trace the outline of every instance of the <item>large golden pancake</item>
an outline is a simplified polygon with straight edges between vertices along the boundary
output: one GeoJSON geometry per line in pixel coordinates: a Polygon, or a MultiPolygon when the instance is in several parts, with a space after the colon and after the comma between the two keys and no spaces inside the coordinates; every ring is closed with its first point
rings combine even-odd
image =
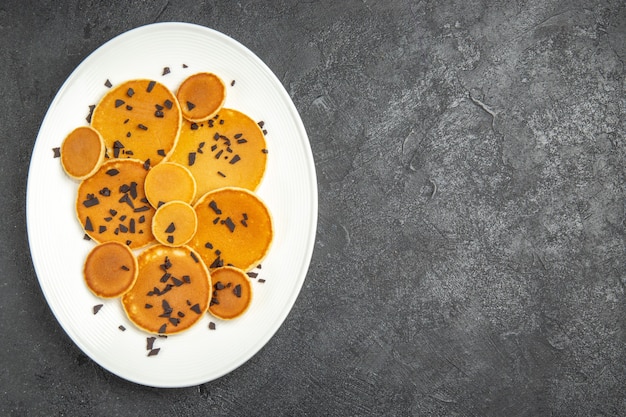
{"type": "Polygon", "coordinates": [[[196,194],[197,198],[209,191],[228,186],[232,186],[244,188],[254,191],[262,180],[265,170],[267,158],[266,142],[263,133],[257,123],[245,114],[233,109],[222,108],[217,117],[201,123],[183,122],[178,143],[169,159],[184,166],[189,169],[196,180],[197,190],[196,194]]]}
{"type": "Polygon", "coordinates": [[[248,308],[251,302],[252,296],[252,290],[249,279],[243,271],[237,268],[229,267],[223,267],[215,269],[211,273],[213,288],[213,293],[209,307],[209,312],[216,317],[227,320],[238,317],[244,313],[248,308]]]}
{"type": "Polygon", "coordinates": [[[257,265],[264,258],[268,251],[273,238],[273,231],[271,217],[268,209],[265,205],[254,193],[242,188],[229,187],[212,191],[204,195],[194,206],[198,220],[198,230],[189,245],[199,252],[207,266],[211,269],[231,265],[246,271],[257,265]]]}
{"type": "Polygon", "coordinates": [[[93,128],[86,126],[75,128],[64,140],[60,149],[62,167],[70,177],[81,180],[94,174],[102,163],[105,155],[105,145],[102,136],[93,128]]]}
{"type": "Polygon", "coordinates": [[[94,109],[91,121],[91,125],[103,136],[106,146],[108,156],[112,158],[136,158],[152,166],[162,161],[175,146],[178,136],[182,119],[181,110],[177,100],[171,91],[161,83],[145,79],[127,81],[109,91],[101,100],[94,109]]]}
{"type": "Polygon", "coordinates": [[[128,159],[119,159],[105,162],[95,174],[81,182],[78,188],[76,204],[77,216],[85,231],[95,242],[115,241],[123,243],[134,249],[144,246],[154,240],[151,230],[151,222],[155,210],[148,202],[145,196],[143,186],[147,172],[141,161],[128,159]]]}
{"type": "Polygon", "coordinates": [[[226,97],[226,89],[224,84],[218,76],[212,73],[202,72],[190,76],[180,85],[176,95],[184,118],[193,122],[202,122],[214,116],[222,107],[226,97]]]}
{"type": "Polygon", "coordinates": [[[128,246],[117,242],[106,242],[97,245],[91,250],[86,259],[83,270],[83,275],[88,288],[97,296],[104,298],[111,298],[121,296],[131,288],[136,281],[138,270],[137,260],[132,251],[128,246]]]}
{"type": "Polygon", "coordinates": [[[205,265],[191,248],[184,246],[176,248],[172,248],[161,245],[156,245],[147,249],[138,256],[139,273],[134,285],[122,298],[122,304],[125,311],[131,321],[140,328],[152,333],[165,334],[179,333],[189,328],[199,320],[207,310],[211,294],[211,278],[205,265]]]}

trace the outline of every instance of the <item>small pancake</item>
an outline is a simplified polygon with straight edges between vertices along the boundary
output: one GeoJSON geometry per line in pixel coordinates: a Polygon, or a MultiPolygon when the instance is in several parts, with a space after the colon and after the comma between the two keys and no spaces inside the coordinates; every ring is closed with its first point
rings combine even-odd
{"type": "Polygon", "coordinates": [[[85,281],[88,287],[96,296],[104,298],[111,298],[120,296],[127,292],[133,285],[136,281],[138,270],[137,260],[130,248],[123,244],[116,242],[105,242],[94,247],[87,256],[84,266],[83,273],[85,281]]]}
{"type": "Polygon", "coordinates": [[[109,91],[96,106],[93,112],[91,124],[104,138],[108,156],[112,158],[135,158],[154,166],[166,158],[168,153],[173,149],[176,143],[182,120],[180,107],[173,93],[161,83],[145,79],[139,79],[125,82],[109,91]]]}
{"type": "Polygon", "coordinates": [[[213,285],[213,293],[209,307],[209,312],[217,318],[228,320],[241,316],[249,307],[252,299],[252,289],[247,275],[241,269],[230,267],[221,267],[212,271],[211,274],[213,285]]]}
{"type": "Polygon", "coordinates": [[[268,251],[273,238],[272,222],[269,210],[265,205],[254,193],[242,188],[229,187],[216,190],[205,194],[194,206],[197,215],[199,227],[194,237],[188,244],[199,253],[208,267],[212,269],[227,265],[231,265],[247,272],[264,258],[268,251]]]}
{"type": "Polygon", "coordinates": [[[147,197],[152,206],[156,208],[160,205],[167,202],[177,200],[192,204],[195,197],[196,189],[196,183],[194,178],[187,168],[177,163],[169,162],[163,162],[150,169],[146,177],[144,186],[147,197]]]}
{"type": "Polygon", "coordinates": [[[78,218],[85,231],[92,239],[98,243],[109,241],[115,241],[126,244],[133,249],[142,247],[154,240],[151,230],[151,223],[155,210],[148,202],[145,196],[143,186],[147,172],[141,161],[128,159],[119,159],[105,162],[94,175],[82,181],[78,188],[76,208],[78,218]]]}
{"type": "Polygon", "coordinates": [[[198,198],[207,192],[220,188],[229,186],[245,188],[252,191],[256,190],[262,179],[265,171],[267,160],[266,142],[262,131],[258,124],[244,113],[232,109],[222,108],[217,117],[202,123],[183,122],[178,143],[169,159],[188,168],[196,180],[197,188],[196,194],[198,198]]]}
{"type": "Polygon", "coordinates": [[[212,73],[202,72],[190,76],[183,81],[178,90],[176,95],[184,118],[192,122],[200,122],[205,121],[214,116],[222,107],[226,97],[226,89],[224,84],[218,76],[212,73]]]}
{"type": "Polygon", "coordinates": [[[102,136],[94,129],[88,126],[83,126],[75,129],[64,139],[61,148],[61,159],[62,167],[69,176],[75,179],[81,180],[94,174],[102,163],[105,155],[105,145],[102,136]]]}
{"type": "Polygon", "coordinates": [[[187,203],[180,201],[172,201],[162,205],[157,209],[152,221],[152,232],[157,241],[164,245],[173,247],[183,245],[189,242],[196,232],[198,224],[196,214],[193,207],[187,203]]]}
{"type": "Polygon", "coordinates": [[[166,334],[179,333],[189,328],[201,318],[207,310],[211,294],[211,278],[206,267],[193,250],[186,246],[172,248],[161,245],[155,245],[147,249],[138,256],[138,276],[134,285],[122,298],[122,305],[129,319],[140,328],[151,333],[166,334]]]}

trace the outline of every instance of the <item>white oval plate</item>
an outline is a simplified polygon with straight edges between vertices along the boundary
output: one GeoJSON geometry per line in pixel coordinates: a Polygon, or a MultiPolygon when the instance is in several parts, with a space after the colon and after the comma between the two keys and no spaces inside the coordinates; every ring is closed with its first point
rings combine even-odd
{"type": "Polygon", "coordinates": [[[205,27],[184,23],[159,23],[137,28],[120,35],[101,46],[77,67],[62,86],[50,106],[41,126],[32,154],[27,189],[27,225],[32,258],[42,291],[57,320],[80,349],[105,369],[127,380],[153,387],[185,387],[207,382],[231,372],[257,353],[269,340],[287,317],[302,287],[309,265],[314,245],[317,220],[317,188],[314,161],[306,132],[295,106],[280,82],[267,66],[247,48],[225,35],[205,27]],[[226,106],[245,112],[257,121],[264,121],[267,131],[268,163],[265,176],[257,192],[269,207],[274,220],[275,236],[271,249],[253,281],[253,303],[242,317],[232,321],[222,321],[207,315],[186,333],[156,339],[153,347],[160,348],[158,355],[147,356],[146,339],[150,335],[135,328],[125,316],[119,299],[105,300],[97,298],[87,289],[82,276],[83,261],[95,242],[83,240],[84,233],[76,217],[74,207],[78,183],[65,175],[58,158],[54,158],[53,148],[59,147],[67,134],[77,126],[86,125],[90,105],[96,104],[107,91],[106,79],[114,85],[133,78],[150,78],[163,83],[175,91],[184,78],[200,70],[214,72],[222,78],[227,86],[226,106]],[[96,315],[91,310],[98,304],[104,304],[96,315]],[[215,323],[215,330],[209,330],[210,321],[215,323]],[[165,66],[171,71],[163,76],[165,66]]]}

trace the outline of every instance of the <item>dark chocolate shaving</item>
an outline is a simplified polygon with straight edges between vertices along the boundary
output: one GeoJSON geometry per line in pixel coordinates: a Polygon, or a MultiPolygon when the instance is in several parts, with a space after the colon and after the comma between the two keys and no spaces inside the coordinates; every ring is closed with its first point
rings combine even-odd
{"type": "Polygon", "coordinates": [[[147,88],[147,92],[150,93],[153,89],[156,83],[155,81],[150,81],[147,88]]]}
{"type": "Polygon", "coordinates": [[[211,202],[210,200],[209,206],[215,213],[219,215],[223,213],[222,212],[218,207],[217,204],[213,199],[211,202]]]}
{"type": "Polygon", "coordinates": [[[89,123],[91,123],[92,115],[93,117],[93,112],[96,106],[94,105],[89,105],[89,112],[87,116],[86,117],[86,121],[89,123]]]}
{"type": "Polygon", "coordinates": [[[96,197],[92,194],[88,194],[87,197],[87,199],[83,201],[83,205],[88,208],[92,207],[99,204],[99,201],[97,197],[96,197]]]}
{"type": "Polygon", "coordinates": [[[98,304],[93,306],[93,313],[94,315],[98,313],[103,306],[103,304],[98,304]]]}
{"type": "Polygon", "coordinates": [[[227,226],[231,233],[234,232],[235,228],[235,224],[233,222],[230,218],[231,217],[227,217],[224,221],[224,224],[227,226]]]}

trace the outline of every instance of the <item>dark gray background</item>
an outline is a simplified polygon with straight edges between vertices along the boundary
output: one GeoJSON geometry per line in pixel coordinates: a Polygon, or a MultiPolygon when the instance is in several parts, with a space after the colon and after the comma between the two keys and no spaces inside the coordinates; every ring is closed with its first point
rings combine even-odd
{"type": "Polygon", "coordinates": [[[0,415],[124,416],[129,415],[257,415],[626,416],[625,113],[626,4],[622,0],[412,1],[239,2],[235,1],[177,1],[3,1],[0,5],[0,114],[1,261],[0,296],[0,415]],[[25,222],[26,182],[31,151],[44,114],[62,82],[85,57],[104,42],[129,29],[156,21],[185,21],[205,25],[235,38],[256,53],[277,74],[297,106],[309,135],[318,174],[319,222],[311,268],[295,307],[273,339],[251,360],[227,376],[195,388],[165,390],[134,385],[106,372],[83,354],[61,330],[42,296],[30,259],[25,222]]]}

